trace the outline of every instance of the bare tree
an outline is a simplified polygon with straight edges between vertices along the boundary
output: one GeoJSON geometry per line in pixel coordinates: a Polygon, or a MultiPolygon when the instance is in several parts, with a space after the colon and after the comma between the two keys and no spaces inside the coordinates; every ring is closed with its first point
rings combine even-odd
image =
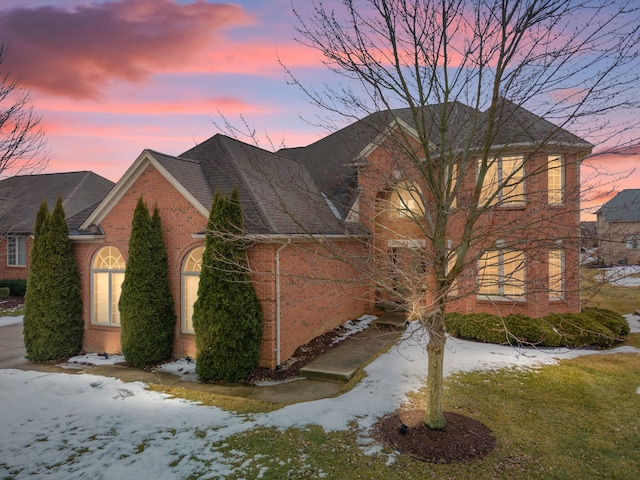
{"type": "MultiPolygon", "coordinates": [[[[48,162],[48,152],[46,151],[45,136],[40,124],[41,118],[33,110],[30,93],[22,88],[18,80],[11,80],[10,75],[7,71],[5,74],[0,73],[0,177],[10,174],[15,175],[35,172],[44,168],[48,162]]],[[[5,44],[0,43],[0,68],[8,52],[5,44]]]]}
{"type": "MultiPolygon", "coordinates": [[[[327,66],[342,78],[340,82],[318,88],[300,83],[291,71],[291,81],[301,87],[313,103],[350,123],[365,118],[364,129],[379,129],[375,149],[386,152],[359,164],[351,163],[358,176],[358,202],[342,205],[331,197],[335,208],[346,207],[373,234],[367,261],[352,261],[330,242],[322,241],[329,255],[358,268],[385,299],[401,302],[428,333],[428,393],[425,423],[432,428],[443,428],[442,390],[446,308],[464,309],[464,298],[483,296],[490,307],[517,310],[517,304],[524,291],[546,301],[562,288],[578,290],[579,200],[578,168],[581,160],[593,146],[568,132],[569,128],[593,144],[613,140],[619,132],[633,133],[638,121],[612,125],[606,122],[618,111],[638,111],[640,11],[633,1],[509,0],[344,0],[340,2],[314,2],[312,12],[295,10],[302,42],[321,53],[327,66]],[[525,250],[527,270],[557,267],[574,277],[555,280],[552,275],[525,275],[525,250]],[[553,178],[567,182],[558,188],[551,183],[553,178]],[[512,300],[508,305],[494,301],[496,297],[512,300]]],[[[568,310],[580,308],[576,293],[565,305],[568,310]]]]}

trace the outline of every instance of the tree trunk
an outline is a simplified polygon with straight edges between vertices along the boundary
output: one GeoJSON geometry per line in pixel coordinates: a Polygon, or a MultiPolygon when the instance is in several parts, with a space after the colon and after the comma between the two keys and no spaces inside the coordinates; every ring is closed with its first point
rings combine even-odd
{"type": "Polygon", "coordinates": [[[444,325],[444,311],[438,310],[431,319],[433,323],[429,329],[429,340],[426,348],[428,355],[427,396],[427,401],[424,422],[430,429],[440,430],[445,427],[445,420],[442,405],[442,398],[444,375],[443,363],[444,357],[444,350],[446,339],[444,325]]]}

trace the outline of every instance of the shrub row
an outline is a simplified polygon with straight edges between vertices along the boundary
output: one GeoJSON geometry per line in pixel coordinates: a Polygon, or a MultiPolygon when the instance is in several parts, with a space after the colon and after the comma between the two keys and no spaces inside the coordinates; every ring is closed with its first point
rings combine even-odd
{"type": "Polygon", "coordinates": [[[446,314],[446,324],[449,334],[455,337],[489,343],[512,345],[532,345],[546,347],[558,347],[579,348],[591,346],[606,348],[622,340],[629,332],[629,324],[623,316],[613,311],[601,309],[585,309],[582,313],[552,314],[541,318],[535,319],[522,315],[513,314],[502,317],[485,313],[474,313],[470,314],[450,313],[446,314]]]}
{"type": "Polygon", "coordinates": [[[9,288],[10,292],[10,296],[24,297],[26,292],[26,284],[27,284],[26,280],[11,279],[9,280],[0,280],[0,287],[5,287],[9,288]]]}

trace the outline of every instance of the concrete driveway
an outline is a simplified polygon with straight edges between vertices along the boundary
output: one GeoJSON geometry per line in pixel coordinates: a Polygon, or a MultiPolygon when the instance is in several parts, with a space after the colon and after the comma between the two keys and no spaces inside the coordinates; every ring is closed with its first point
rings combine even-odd
{"type": "Polygon", "coordinates": [[[0,368],[12,368],[29,363],[25,358],[26,352],[23,339],[23,326],[20,322],[20,324],[0,327],[0,368]]]}

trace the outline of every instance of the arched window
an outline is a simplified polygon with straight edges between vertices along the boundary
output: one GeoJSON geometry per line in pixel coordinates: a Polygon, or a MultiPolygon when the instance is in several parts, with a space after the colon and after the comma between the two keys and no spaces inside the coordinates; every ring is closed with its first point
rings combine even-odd
{"type": "Polygon", "coordinates": [[[118,303],[125,274],[125,263],[121,254],[117,248],[112,246],[102,247],[96,254],[92,266],[92,324],[120,326],[120,314],[118,308],[118,303]]]}
{"type": "Polygon", "coordinates": [[[422,215],[424,212],[423,207],[422,192],[418,186],[412,183],[404,181],[397,184],[395,190],[391,193],[390,202],[392,214],[403,217],[408,217],[412,218],[416,215],[422,215]]]}
{"type": "Polygon", "coordinates": [[[183,263],[182,274],[182,329],[183,333],[194,333],[193,324],[193,306],[198,296],[198,290],[204,247],[197,247],[187,254],[183,263]]]}

